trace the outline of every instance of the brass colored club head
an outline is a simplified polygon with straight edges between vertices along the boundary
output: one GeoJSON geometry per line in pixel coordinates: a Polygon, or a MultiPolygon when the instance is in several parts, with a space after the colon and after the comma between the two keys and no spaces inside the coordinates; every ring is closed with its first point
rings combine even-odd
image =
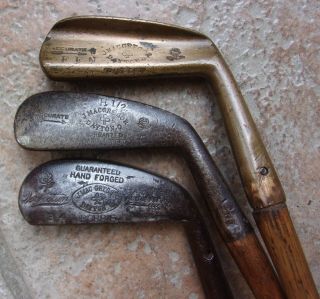
{"type": "Polygon", "coordinates": [[[210,61],[216,56],[217,51],[211,40],[204,35],[194,31],[175,26],[143,21],[103,17],[76,17],[66,19],[59,22],[52,28],[41,48],[40,55],[40,62],[45,73],[52,79],[64,79],[90,77],[119,77],[161,75],[166,74],[203,73],[204,68],[209,67],[210,61]]]}

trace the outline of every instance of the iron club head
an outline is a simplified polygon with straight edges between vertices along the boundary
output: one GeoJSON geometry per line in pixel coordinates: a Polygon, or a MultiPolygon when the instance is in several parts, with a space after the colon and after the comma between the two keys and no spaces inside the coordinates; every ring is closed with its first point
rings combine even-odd
{"type": "Polygon", "coordinates": [[[32,171],[26,178],[21,187],[19,195],[19,207],[23,216],[30,224],[39,225],[81,224],[146,222],[163,221],[180,221],[184,222],[187,235],[204,290],[208,298],[218,298],[229,299],[233,297],[219,260],[204,224],[191,196],[185,189],[168,179],[128,166],[111,163],[80,160],[58,160],[43,164],[32,171]]]}
{"type": "Polygon", "coordinates": [[[16,140],[25,148],[39,150],[101,149],[145,147],[177,147],[186,157],[199,188],[205,198],[209,196],[212,201],[214,212],[218,217],[219,226],[223,229],[223,233],[232,239],[236,239],[250,231],[248,225],[232,197],[231,193],[224,183],[209,154],[201,140],[191,125],[181,117],[158,108],[133,101],[93,94],[62,92],[46,92],[31,96],[20,106],[17,112],[14,123],[16,140]],[[234,221],[228,221],[231,216],[234,221]]]}
{"type": "Polygon", "coordinates": [[[23,216],[30,224],[39,225],[74,224],[134,222],[169,220],[176,221],[193,221],[199,218],[191,197],[186,190],[168,179],[134,168],[111,163],[76,160],[58,160],[41,165],[32,171],[23,182],[19,195],[19,207],[23,216]]]}
{"type": "Polygon", "coordinates": [[[178,147],[186,157],[196,183],[205,201],[201,203],[202,209],[208,208],[211,214],[207,219],[214,219],[218,229],[226,244],[253,291],[259,297],[271,292],[280,298],[282,294],[274,272],[251,226],[239,207],[202,141],[190,124],[183,119],[173,114],[157,108],[128,100],[89,94],[52,92],[35,95],[27,99],[19,108],[15,120],[15,133],[17,141],[26,148],[38,149],[83,149],[98,148],[102,149],[163,146],[178,147]],[[269,288],[261,289],[255,280],[267,282],[269,288]],[[259,260],[260,267],[256,267],[259,260]]]}

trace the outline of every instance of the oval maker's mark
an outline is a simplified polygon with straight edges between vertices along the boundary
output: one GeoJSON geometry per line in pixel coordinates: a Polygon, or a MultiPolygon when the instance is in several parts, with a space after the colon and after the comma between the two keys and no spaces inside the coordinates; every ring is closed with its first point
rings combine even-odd
{"type": "Polygon", "coordinates": [[[137,62],[146,61],[151,55],[152,57],[152,53],[153,47],[152,49],[143,47],[135,44],[129,43],[121,43],[123,44],[112,45],[114,46],[102,50],[102,54],[105,55],[106,59],[114,63],[131,62],[137,62]]]}
{"type": "Polygon", "coordinates": [[[89,213],[97,214],[101,214],[106,213],[116,208],[120,205],[121,201],[120,193],[117,189],[107,185],[103,184],[91,184],[84,186],[75,191],[72,195],[72,201],[76,207],[80,209],[89,213]]]}

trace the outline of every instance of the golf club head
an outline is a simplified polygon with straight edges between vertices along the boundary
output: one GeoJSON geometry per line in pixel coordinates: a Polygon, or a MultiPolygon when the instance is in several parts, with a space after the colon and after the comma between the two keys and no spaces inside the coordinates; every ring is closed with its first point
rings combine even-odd
{"type": "Polygon", "coordinates": [[[181,145],[185,141],[183,129],[188,123],[181,118],[161,109],[140,103],[123,99],[92,94],[64,92],[44,92],[30,97],[20,105],[15,118],[14,127],[17,142],[25,148],[39,150],[80,149],[105,149],[122,148],[174,146],[181,145]]]}
{"type": "Polygon", "coordinates": [[[46,163],[34,169],[25,179],[19,192],[19,207],[23,216],[30,224],[37,225],[76,224],[105,223],[144,222],[165,220],[180,221],[190,221],[198,217],[191,197],[186,190],[177,184],[165,178],[137,169],[116,164],[103,162],[79,160],[58,160],[46,163]]]}
{"type": "Polygon", "coordinates": [[[47,35],[40,52],[40,64],[48,77],[60,80],[66,79],[90,77],[94,78],[103,77],[153,76],[167,74],[180,74],[194,73],[203,74],[209,60],[215,57],[217,50],[210,39],[201,33],[176,26],[147,21],[97,16],[79,16],[65,19],[57,22],[47,35]]]}
{"type": "Polygon", "coordinates": [[[25,148],[38,150],[102,149],[107,150],[119,148],[124,149],[150,147],[176,147],[185,156],[196,183],[203,197],[202,203],[197,206],[202,209],[210,208],[217,225],[224,236],[227,240],[238,239],[251,230],[246,220],[234,199],[201,139],[189,123],[176,115],[158,108],[133,101],[92,94],[63,92],[46,92],[31,96],[20,106],[17,112],[14,125],[17,142],[25,148]]]}
{"type": "Polygon", "coordinates": [[[49,33],[42,46],[40,53],[40,63],[45,73],[54,80],[82,79],[89,78],[109,78],[125,77],[129,78],[159,76],[199,75],[205,77],[211,85],[217,96],[218,101],[244,186],[250,202],[254,209],[264,208],[285,202],[285,196],[275,169],[262,141],[239,88],[231,72],[219,51],[208,37],[200,33],[176,26],[146,21],[94,16],[84,16],[65,19],[56,23],[49,33]]]}
{"type": "Polygon", "coordinates": [[[39,225],[125,223],[140,222],[169,221],[184,221],[185,229],[204,290],[208,298],[216,298],[233,299],[232,293],[209,235],[192,198],[186,190],[170,180],[132,167],[111,163],[80,160],[57,160],[43,164],[31,171],[24,181],[21,187],[18,200],[20,210],[23,216],[30,224],[39,225]]]}

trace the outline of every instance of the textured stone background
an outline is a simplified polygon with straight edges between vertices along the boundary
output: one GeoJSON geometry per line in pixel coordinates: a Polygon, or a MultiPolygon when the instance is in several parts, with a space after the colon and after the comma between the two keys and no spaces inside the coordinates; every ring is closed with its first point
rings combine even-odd
{"type": "MultiPolygon", "coordinates": [[[[191,175],[180,155],[168,150],[140,150],[104,153],[49,153],[25,151],[16,144],[13,134],[13,120],[17,108],[25,98],[37,92],[52,90],[67,90],[88,91],[128,98],[155,105],[176,113],[188,119],[196,128],[223,172],[244,209],[248,212],[220,115],[212,95],[205,82],[199,79],[163,79],[148,81],[72,84],[51,82],[43,75],[38,62],[38,52],[45,35],[57,20],[68,16],[95,14],[148,19],[177,24],[199,30],[209,35],[221,50],[234,73],[276,166],[288,197],[288,205],[316,282],[320,286],[319,190],[320,148],[319,128],[320,124],[319,78],[320,6],[318,0],[302,1],[265,1],[245,0],[241,1],[139,0],[20,1],[0,0],[0,52],[0,143],[1,147],[0,162],[0,298],[179,298],[200,299],[203,295],[187,242],[181,226],[173,224],[72,226],[64,227],[32,227],[23,220],[18,210],[17,199],[20,184],[28,172],[41,163],[57,157],[95,157],[125,162],[159,173],[177,181],[196,194],[191,175]]],[[[250,298],[251,294],[222,246],[226,269],[237,298],[250,298]]]]}

